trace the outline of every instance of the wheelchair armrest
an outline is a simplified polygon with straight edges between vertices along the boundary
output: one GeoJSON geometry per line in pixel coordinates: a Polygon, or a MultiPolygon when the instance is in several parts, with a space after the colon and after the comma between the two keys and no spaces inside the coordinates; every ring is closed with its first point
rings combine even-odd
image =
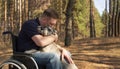
{"type": "Polygon", "coordinates": [[[14,51],[13,54],[18,55],[31,56],[32,56],[33,53],[40,52],[34,49],[31,50],[28,50],[24,52],[18,52],[14,51]]]}
{"type": "Polygon", "coordinates": [[[28,53],[30,54],[22,52],[21,52],[14,52],[13,55],[20,56],[32,56],[32,54],[28,53]]]}

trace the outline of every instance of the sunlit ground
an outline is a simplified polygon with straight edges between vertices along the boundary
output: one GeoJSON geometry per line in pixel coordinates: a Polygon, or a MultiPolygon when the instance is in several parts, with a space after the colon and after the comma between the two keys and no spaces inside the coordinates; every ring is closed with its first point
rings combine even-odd
{"type": "MultiPolygon", "coordinates": [[[[80,69],[120,69],[120,38],[97,38],[95,39],[82,39],[73,41],[73,44],[69,47],[64,47],[67,49],[72,53],[72,58],[74,59],[75,63],[78,67],[80,69]]],[[[8,58],[11,54],[12,50],[7,48],[5,48],[1,47],[4,49],[0,49],[0,63],[7,59],[8,59],[8,58]]],[[[63,46],[63,43],[62,44],[63,46]]]]}
{"type": "Polygon", "coordinates": [[[71,47],[67,48],[68,49],[72,52],[73,56],[73,58],[79,68],[80,69],[120,69],[120,38],[98,38],[96,39],[89,39],[85,40],[87,39],[76,40],[71,47]]]}

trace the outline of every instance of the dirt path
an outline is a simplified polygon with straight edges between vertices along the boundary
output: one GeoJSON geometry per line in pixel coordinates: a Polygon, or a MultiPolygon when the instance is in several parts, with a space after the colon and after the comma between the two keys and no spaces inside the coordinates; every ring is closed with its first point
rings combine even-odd
{"type": "MultiPolygon", "coordinates": [[[[67,49],[72,53],[72,57],[74,60],[79,69],[120,69],[120,38],[101,38],[103,39],[99,38],[101,39],[86,39],[76,40],[72,43],[74,44],[69,47],[64,47],[67,49]]],[[[3,49],[1,50],[0,51],[0,63],[8,58],[11,54],[11,50],[9,49],[3,49]]]]}
{"type": "Polygon", "coordinates": [[[5,49],[0,49],[0,63],[1,63],[9,58],[12,53],[12,50],[10,49],[3,48],[5,49]]]}
{"type": "Polygon", "coordinates": [[[75,62],[79,68],[80,69],[120,69],[120,38],[104,38],[102,39],[98,39],[78,40],[73,43],[74,44],[66,49],[68,49],[72,52],[73,56],[73,58],[75,62]]]}

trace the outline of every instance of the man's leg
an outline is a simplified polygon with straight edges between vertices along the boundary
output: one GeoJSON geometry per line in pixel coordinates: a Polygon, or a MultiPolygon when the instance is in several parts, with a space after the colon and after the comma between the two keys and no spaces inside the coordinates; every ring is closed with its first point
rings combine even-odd
{"type": "Polygon", "coordinates": [[[42,66],[46,65],[46,69],[62,69],[61,61],[58,59],[57,55],[56,55],[52,53],[38,52],[37,52],[33,54],[33,57],[36,61],[39,67],[42,66]]]}

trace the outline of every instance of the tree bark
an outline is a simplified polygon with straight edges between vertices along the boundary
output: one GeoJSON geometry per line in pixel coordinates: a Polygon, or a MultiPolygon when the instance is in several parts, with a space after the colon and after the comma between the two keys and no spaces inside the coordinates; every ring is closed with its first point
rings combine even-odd
{"type": "Polygon", "coordinates": [[[71,18],[73,9],[74,1],[76,0],[69,0],[66,11],[66,18],[65,25],[66,23],[65,32],[65,46],[70,46],[72,41],[72,28],[71,27],[72,23],[71,19],[72,20],[71,18]]]}
{"type": "Polygon", "coordinates": [[[118,6],[119,0],[116,0],[116,9],[115,22],[115,36],[116,36],[120,35],[118,33],[118,19],[119,11],[118,13],[119,4],[118,6]]]}
{"type": "Polygon", "coordinates": [[[93,12],[94,14],[93,9],[93,2],[94,1],[90,0],[90,38],[92,38],[96,37],[95,32],[95,26],[94,19],[94,15],[93,12]]]}
{"type": "Polygon", "coordinates": [[[111,30],[112,30],[111,26],[112,28],[112,22],[111,24],[112,20],[112,5],[111,1],[113,0],[109,0],[109,18],[108,31],[108,36],[111,37],[112,35],[111,36],[112,32],[111,30]]]}

